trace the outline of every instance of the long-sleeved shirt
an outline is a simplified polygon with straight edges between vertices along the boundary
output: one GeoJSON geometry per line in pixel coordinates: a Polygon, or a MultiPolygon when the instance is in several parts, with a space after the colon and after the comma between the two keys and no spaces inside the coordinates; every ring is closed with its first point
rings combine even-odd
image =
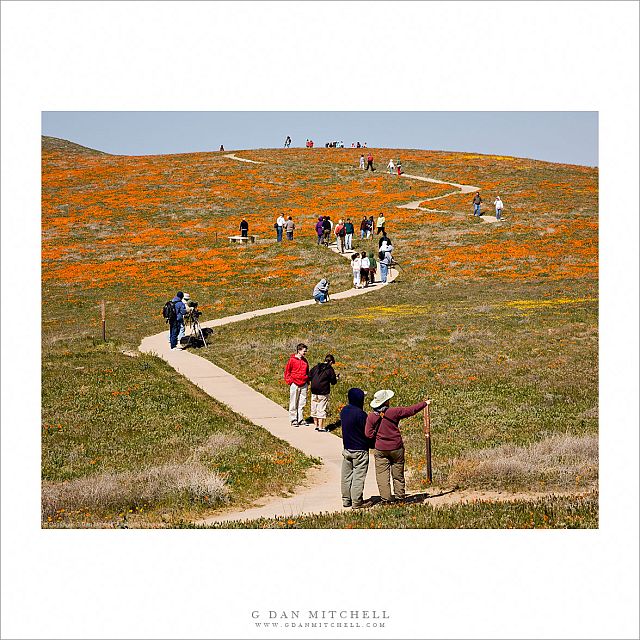
{"type": "Polygon", "coordinates": [[[288,385],[295,384],[298,386],[304,386],[309,380],[308,374],[309,370],[309,365],[307,360],[304,356],[299,358],[294,354],[292,354],[285,367],[284,376],[285,381],[288,385]]]}
{"type": "Polygon", "coordinates": [[[373,438],[377,426],[377,433],[375,439],[375,448],[382,451],[387,451],[399,449],[404,446],[401,434],[399,428],[399,421],[412,416],[416,414],[427,406],[427,402],[422,402],[408,407],[389,407],[383,414],[373,411],[368,414],[365,429],[365,435],[369,438],[373,438]]]}
{"type": "Polygon", "coordinates": [[[184,303],[181,298],[175,296],[171,301],[174,305],[176,312],[176,322],[182,322],[186,313],[186,307],[184,303]]]}

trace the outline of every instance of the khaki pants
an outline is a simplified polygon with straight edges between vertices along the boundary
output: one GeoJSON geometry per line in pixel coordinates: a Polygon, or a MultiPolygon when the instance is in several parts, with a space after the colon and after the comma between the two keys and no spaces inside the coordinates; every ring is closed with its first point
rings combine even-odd
{"type": "Polygon", "coordinates": [[[344,449],[341,473],[341,485],[343,505],[358,507],[362,505],[365,481],[368,469],[369,459],[369,452],[364,450],[350,450],[344,449]]]}
{"type": "Polygon", "coordinates": [[[304,422],[304,410],[306,405],[308,384],[306,384],[300,387],[293,382],[290,386],[290,397],[289,410],[290,420],[292,424],[300,423],[304,422]]]}
{"type": "Polygon", "coordinates": [[[390,487],[390,473],[393,480],[394,495],[398,499],[404,499],[405,495],[405,485],[404,472],[405,454],[404,447],[399,449],[387,451],[375,450],[374,454],[376,479],[380,495],[383,501],[390,501],[392,498],[390,487]]]}

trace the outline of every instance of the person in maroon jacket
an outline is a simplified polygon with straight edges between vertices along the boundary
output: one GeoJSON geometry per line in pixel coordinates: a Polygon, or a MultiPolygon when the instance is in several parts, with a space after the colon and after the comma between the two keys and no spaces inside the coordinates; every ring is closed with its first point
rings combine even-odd
{"type": "Polygon", "coordinates": [[[305,344],[301,343],[296,346],[296,353],[291,355],[285,367],[284,374],[285,383],[290,386],[290,394],[289,413],[292,426],[297,427],[305,425],[304,416],[304,411],[306,403],[309,378],[309,364],[305,356],[307,352],[308,348],[305,344]]]}
{"type": "Polygon", "coordinates": [[[380,390],[375,393],[370,404],[373,410],[368,414],[365,426],[365,435],[375,441],[374,455],[376,479],[382,503],[387,503],[405,499],[405,484],[404,471],[405,453],[403,441],[399,428],[399,421],[417,414],[429,404],[429,400],[407,407],[390,407],[390,400],[395,394],[390,390],[380,390]],[[390,473],[392,478],[395,497],[392,497],[390,486],[390,473]]]}

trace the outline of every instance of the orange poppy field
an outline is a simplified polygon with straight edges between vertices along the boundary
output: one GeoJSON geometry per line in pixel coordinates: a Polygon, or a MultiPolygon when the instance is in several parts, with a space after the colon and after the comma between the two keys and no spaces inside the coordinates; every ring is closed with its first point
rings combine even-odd
{"type": "MultiPolygon", "coordinates": [[[[236,416],[185,381],[158,359],[135,352],[142,337],[165,330],[161,306],[180,289],[199,301],[204,320],[308,298],[320,277],[330,278],[333,292],[353,286],[347,261],[316,244],[315,222],[321,216],[354,221],[357,248],[377,251],[377,242],[358,239],[361,218],[384,214],[400,268],[398,282],[380,293],[225,327],[204,355],[281,404],[287,403],[281,377],[283,363],[297,341],[308,342],[313,360],[335,351],[342,377],[332,408],[334,418],[349,387],[399,387],[398,402],[417,402],[424,393],[437,399],[433,428],[441,432],[436,458],[439,482],[475,486],[593,490],[597,482],[597,455],[591,449],[566,473],[548,464],[543,473],[482,474],[484,452],[505,446],[528,448],[559,435],[593,439],[597,427],[598,169],[501,156],[402,149],[373,149],[376,172],[359,170],[360,149],[264,149],[233,152],[246,163],[219,152],[150,156],[113,156],[54,138],[42,137],[42,317],[43,381],[42,439],[43,523],[47,526],[164,526],[232,504],[248,504],[262,494],[293,491],[314,461],[236,416]],[[148,470],[171,469],[172,478],[182,477],[175,469],[191,460],[198,450],[198,465],[219,475],[221,485],[197,492],[182,484],[173,489],[150,488],[141,499],[122,489],[157,477],[148,470]],[[384,171],[389,159],[400,160],[405,174],[478,187],[483,199],[483,212],[491,216],[496,195],[504,201],[504,221],[487,223],[473,217],[472,197],[447,184],[424,182],[384,171]],[[274,221],[281,214],[295,221],[294,240],[276,243],[274,221]],[[244,218],[257,243],[241,246],[229,243],[244,218]],[[103,502],[92,501],[90,487],[98,481],[105,486],[103,502]],[[105,301],[107,341],[101,339],[100,302],[105,301]],[[184,416],[176,425],[167,414],[184,416]],[[413,201],[420,208],[399,208],[413,201]]],[[[424,487],[420,456],[420,425],[411,422],[407,428],[409,486],[424,487]]]]}

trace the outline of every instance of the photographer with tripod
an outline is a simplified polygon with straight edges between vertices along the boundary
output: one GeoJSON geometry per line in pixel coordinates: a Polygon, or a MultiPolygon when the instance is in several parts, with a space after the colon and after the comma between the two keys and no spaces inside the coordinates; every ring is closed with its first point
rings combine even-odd
{"type": "Polygon", "coordinates": [[[186,312],[184,318],[185,323],[190,329],[186,344],[181,348],[185,349],[191,346],[200,346],[200,341],[203,346],[208,346],[205,337],[205,332],[211,333],[211,329],[207,329],[203,330],[200,324],[199,319],[202,313],[198,308],[198,301],[191,301],[189,294],[184,294],[184,300],[186,300],[186,312]]]}

